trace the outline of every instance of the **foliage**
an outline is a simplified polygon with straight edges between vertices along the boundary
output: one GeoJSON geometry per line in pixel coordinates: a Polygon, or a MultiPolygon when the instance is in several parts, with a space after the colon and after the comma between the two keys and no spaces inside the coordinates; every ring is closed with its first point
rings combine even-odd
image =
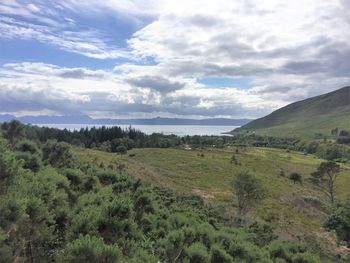
{"type": "Polygon", "coordinates": [[[15,145],[15,150],[16,150],[20,152],[29,152],[31,154],[38,154],[40,152],[37,144],[31,140],[25,139],[20,141],[15,145]]]}
{"type": "MultiPolygon", "coordinates": [[[[271,253],[271,245],[275,242],[272,229],[264,225],[254,225],[248,228],[240,228],[229,226],[230,221],[225,215],[204,202],[200,197],[177,194],[165,188],[153,187],[133,177],[119,174],[110,169],[97,167],[90,163],[86,164],[75,158],[68,144],[50,140],[39,144],[36,151],[30,151],[32,143],[26,142],[25,147],[11,148],[4,141],[0,141],[0,168],[2,179],[0,183],[0,251],[1,259],[9,262],[19,260],[25,262],[232,262],[273,262],[282,257],[277,253],[271,253]],[[23,169],[24,158],[16,159],[20,154],[42,156],[44,161],[35,172],[29,169],[23,169]]],[[[243,172],[243,177],[237,181],[237,186],[243,186],[244,193],[249,193],[244,212],[257,203],[258,197],[263,197],[260,183],[254,176],[243,172]]],[[[316,258],[307,248],[299,249],[289,249],[293,244],[279,244],[279,249],[287,251],[286,262],[310,262],[307,258],[316,258]]],[[[200,160],[208,158],[207,154],[200,160]]]]}
{"type": "Polygon", "coordinates": [[[54,140],[48,140],[44,145],[42,149],[43,153],[43,160],[47,163],[54,167],[60,168],[65,167],[73,167],[74,165],[73,155],[68,144],[62,142],[58,142],[54,140]]]}
{"type": "Polygon", "coordinates": [[[333,162],[322,162],[319,166],[317,170],[311,174],[312,178],[312,182],[324,192],[330,200],[332,204],[333,202],[334,204],[335,196],[335,187],[336,189],[335,183],[340,172],[340,167],[337,163],[333,162]]]}
{"type": "Polygon", "coordinates": [[[265,192],[262,186],[260,181],[248,172],[246,171],[241,171],[237,173],[235,178],[233,182],[233,187],[235,191],[237,197],[238,203],[238,207],[237,205],[238,210],[237,212],[239,217],[246,215],[249,210],[262,200],[265,194],[265,192]]]}
{"type": "Polygon", "coordinates": [[[1,137],[0,139],[0,181],[2,182],[0,185],[0,193],[4,191],[5,191],[6,187],[13,181],[15,177],[19,172],[19,167],[21,167],[21,162],[17,160],[17,159],[14,154],[7,149],[7,145],[5,141],[1,140],[1,137]]]}
{"type": "Polygon", "coordinates": [[[115,152],[122,155],[127,153],[127,148],[123,145],[118,146],[115,150],[115,152]]]}
{"type": "Polygon", "coordinates": [[[293,244],[288,242],[274,241],[269,246],[269,251],[271,256],[276,259],[283,260],[285,261],[276,261],[279,262],[293,262],[312,263],[316,263],[320,262],[320,259],[316,256],[311,254],[305,246],[293,244]]]}
{"type": "Polygon", "coordinates": [[[340,241],[345,241],[349,247],[350,245],[350,199],[349,197],[346,201],[339,203],[334,207],[332,212],[325,224],[325,227],[330,230],[335,230],[335,231],[340,241]]]}
{"type": "Polygon", "coordinates": [[[185,251],[187,258],[185,262],[194,263],[209,263],[210,261],[210,256],[208,252],[206,247],[201,243],[197,242],[198,243],[194,243],[185,250],[185,251]]]}
{"type": "Polygon", "coordinates": [[[24,169],[28,169],[34,172],[38,172],[41,166],[41,160],[39,156],[35,154],[31,154],[27,152],[23,152],[21,153],[17,153],[16,155],[16,159],[24,161],[22,166],[24,169]]]}
{"type": "Polygon", "coordinates": [[[109,245],[105,244],[102,238],[98,238],[93,236],[85,235],[87,236],[81,236],[77,239],[68,244],[64,252],[64,262],[81,263],[91,263],[98,262],[111,263],[118,262],[121,253],[119,249],[114,245],[109,245]]]}
{"type": "Polygon", "coordinates": [[[292,172],[289,176],[289,179],[292,180],[294,184],[296,183],[300,183],[301,185],[302,181],[302,177],[301,174],[300,174],[296,172],[292,172]]]}
{"type": "Polygon", "coordinates": [[[24,127],[19,121],[15,120],[12,121],[7,123],[3,123],[1,126],[1,128],[4,132],[4,136],[9,142],[13,147],[19,139],[23,136],[24,131],[24,127]]]}

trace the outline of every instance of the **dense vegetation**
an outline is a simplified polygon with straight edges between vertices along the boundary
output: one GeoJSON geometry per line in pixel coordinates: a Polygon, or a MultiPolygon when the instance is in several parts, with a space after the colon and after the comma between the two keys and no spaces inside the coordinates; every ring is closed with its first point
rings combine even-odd
{"type": "Polygon", "coordinates": [[[2,262],[172,262],[320,262],[319,257],[303,245],[277,240],[270,225],[254,222],[250,224],[234,225],[232,220],[223,213],[205,205],[201,197],[177,195],[168,190],[147,185],[137,179],[116,172],[116,167],[99,168],[76,157],[67,143],[50,140],[40,143],[27,139],[31,136],[18,126],[4,130],[5,139],[0,139],[0,257],[2,262]]]}
{"type": "Polygon", "coordinates": [[[330,131],[338,126],[339,129],[350,130],[350,86],[343,88],[326,94],[290,104],[264,117],[251,122],[234,131],[237,132],[255,132],[262,135],[279,136],[297,136],[306,139],[316,139],[326,137],[331,137],[330,131]]]}
{"type": "Polygon", "coordinates": [[[275,148],[298,151],[307,154],[313,154],[322,159],[331,160],[339,162],[350,162],[350,145],[340,144],[335,142],[331,140],[324,139],[320,140],[307,140],[301,139],[297,137],[277,137],[254,134],[244,135],[246,134],[238,134],[233,137],[231,144],[241,146],[268,147],[275,148]]]}
{"type": "MultiPolygon", "coordinates": [[[[334,141],[325,139],[321,140],[305,140],[295,137],[278,137],[253,134],[237,134],[234,136],[187,136],[181,137],[174,135],[166,135],[155,133],[151,135],[147,135],[130,127],[124,130],[119,127],[107,127],[84,129],[77,131],[62,130],[51,128],[24,125],[17,121],[10,121],[12,122],[2,124],[1,129],[8,140],[12,144],[16,143],[17,138],[21,138],[25,137],[38,143],[43,143],[49,140],[55,140],[59,142],[65,142],[74,145],[110,152],[124,153],[133,148],[161,148],[178,147],[187,144],[195,148],[208,147],[222,148],[226,146],[238,146],[245,147],[249,146],[260,147],[268,147],[299,151],[309,154],[314,154],[320,158],[330,160],[341,162],[350,162],[350,145],[335,143],[334,141]]],[[[340,130],[338,140],[346,138],[343,130],[340,130]]]]}

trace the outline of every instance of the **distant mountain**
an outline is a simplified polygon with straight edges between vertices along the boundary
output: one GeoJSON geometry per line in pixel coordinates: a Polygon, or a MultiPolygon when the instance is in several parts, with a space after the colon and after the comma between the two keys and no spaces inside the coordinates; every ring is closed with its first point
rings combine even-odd
{"type": "Polygon", "coordinates": [[[245,125],[235,130],[234,133],[241,132],[253,132],[261,134],[280,136],[297,136],[309,138],[318,138],[331,135],[331,130],[335,128],[350,130],[350,86],[348,86],[329,93],[293,103],[281,108],[262,118],[252,121],[245,125]]]}
{"type": "Polygon", "coordinates": [[[21,121],[21,122],[29,124],[89,124],[93,122],[94,120],[88,116],[84,115],[73,115],[71,116],[24,116],[17,119],[21,121]]]}
{"type": "MultiPolygon", "coordinates": [[[[160,118],[160,117],[149,119],[94,119],[88,116],[84,115],[70,116],[26,116],[18,118],[17,119],[24,123],[31,124],[77,124],[100,125],[196,125],[219,126],[240,126],[245,124],[249,122],[249,119],[235,119],[219,118],[203,119],[199,120],[195,119],[167,118],[160,118]]],[[[0,115],[0,122],[8,121],[16,117],[9,115],[0,115]]]]}
{"type": "Polygon", "coordinates": [[[0,122],[5,122],[15,119],[15,116],[6,114],[7,115],[0,115],[0,122]]]}

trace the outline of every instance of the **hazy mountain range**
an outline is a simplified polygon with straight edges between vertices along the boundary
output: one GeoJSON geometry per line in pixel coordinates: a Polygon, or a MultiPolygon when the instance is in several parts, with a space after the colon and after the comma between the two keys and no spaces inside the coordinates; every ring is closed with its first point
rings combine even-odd
{"type": "Polygon", "coordinates": [[[230,119],[226,118],[196,119],[166,118],[160,118],[160,117],[149,119],[94,119],[88,116],[84,115],[58,116],[25,116],[17,118],[11,115],[0,115],[0,122],[9,121],[15,119],[27,124],[78,124],[101,125],[167,125],[196,125],[229,126],[241,126],[248,123],[251,119],[230,119]]]}

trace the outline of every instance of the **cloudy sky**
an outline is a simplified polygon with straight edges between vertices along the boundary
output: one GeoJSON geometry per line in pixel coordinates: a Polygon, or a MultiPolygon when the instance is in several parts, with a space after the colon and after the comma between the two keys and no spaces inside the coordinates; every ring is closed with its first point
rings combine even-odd
{"type": "Polygon", "coordinates": [[[8,113],[16,115],[67,115],[85,114],[95,117],[125,118],[172,117],[204,118],[211,117],[259,117],[291,102],[337,89],[350,84],[350,1],[346,0],[217,0],[213,1],[203,0],[65,0],[0,0],[0,113],[8,113]]]}

